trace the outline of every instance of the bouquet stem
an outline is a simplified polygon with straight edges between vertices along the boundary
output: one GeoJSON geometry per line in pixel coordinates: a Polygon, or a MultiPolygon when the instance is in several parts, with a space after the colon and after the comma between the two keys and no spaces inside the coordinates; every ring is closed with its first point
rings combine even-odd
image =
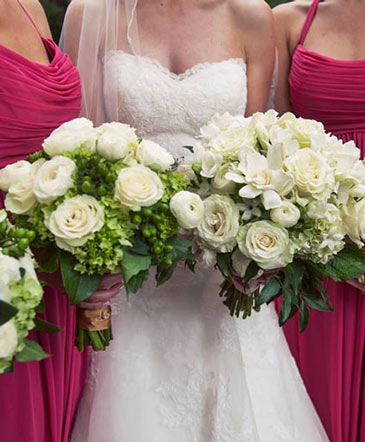
{"type": "Polygon", "coordinates": [[[104,351],[109,345],[112,338],[113,340],[111,326],[111,308],[109,304],[99,309],[95,310],[89,310],[77,307],[77,320],[76,343],[77,347],[80,352],[84,351],[85,347],[92,346],[93,350],[98,351],[104,351]]]}

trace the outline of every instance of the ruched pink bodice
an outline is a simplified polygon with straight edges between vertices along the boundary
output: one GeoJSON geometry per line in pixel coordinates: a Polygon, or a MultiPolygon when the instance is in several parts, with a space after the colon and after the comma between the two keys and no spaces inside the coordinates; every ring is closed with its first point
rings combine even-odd
{"type": "MultiPolygon", "coordinates": [[[[69,305],[66,295],[46,286],[44,300],[46,310],[44,314],[45,319],[59,326],[60,332],[56,334],[38,333],[32,332],[30,337],[38,341],[52,357],[40,362],[16,364],[14,373],[0,375],[0,422],[2,442],[66,442],[70,433],[87,368],[87,354],[80,355],[74,346],[75,320],[75,309],[69,305]]],[[[41,148],[42,142],[49,134],[61,124],[79,115],[81,104],[81,87],[78,73],[68,56],[60,51],[55,42],[41,37],[49,56],[50,64],[47,66],[33,62],[0,44],[0,168],[21,159],[25,159],[27,155],[41,148]]],[[[19,5],[38,31],[29,14],[18,0],[19,5]]],[[[2,205],[2,198],[0,194],[0,208],[2,205]]]]}
{"type": "MultiPolygon", "coordinates": [[[[287,338],[309,392],[329,435],[331,442],[365,442],[365,295],[346,283],[338,284],[329,281],[328,288],[335,305],[335,312],[331,314],[315,312],[311,316],[307,331],[300,335],[295,320],[285,326],[285,330],[287,338]]],[[[320,0],[314,0],[309,10],[298,45],[293,55],[289,79],[292,110],[298,116],[321,121],[327,130],[345,141],[354,140],[365,156],[365,60],[339,60],[308,50],[304,45],[307,34],[314,19],[320,0]]]]}

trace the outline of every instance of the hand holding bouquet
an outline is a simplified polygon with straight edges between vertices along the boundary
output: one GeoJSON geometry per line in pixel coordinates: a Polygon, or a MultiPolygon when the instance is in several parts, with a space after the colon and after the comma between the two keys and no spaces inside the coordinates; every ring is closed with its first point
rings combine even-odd
{"type": "Polygon", "coordinates": [[[256,309],[283,293],[280,320],[282,325],[299,310],[301,330],[306,327],[310,308],[326,311],[333,307],[322,283],[327,276],[337,281],[347,280],[365,273],[364,258],[361,249],[365,236],[365,165],[360,159],[360,151],[352,141],[345,143],[325,132],[321,123],[296,117],[288,113],[279,118],[273,110],[264,114],[258,113],[249,118],[227,114],[215,116],[201,131],[200,141],[179,168],[190,181],[190,188],[204,199],[205,212],[203,221],[195,231],[195,242],[202,251],[203,259],[208,266],[217,265],[225,278],[220,293],[232,315],[247,317],[256,309]]]}

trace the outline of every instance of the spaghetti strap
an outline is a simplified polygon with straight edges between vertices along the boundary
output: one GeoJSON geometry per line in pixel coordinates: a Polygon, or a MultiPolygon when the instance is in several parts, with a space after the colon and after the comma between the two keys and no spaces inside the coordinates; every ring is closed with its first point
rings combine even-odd
{"type": "Polygon", "coordinates": [[[321,0],[313,0],[308,12],[300,37],[299,43],[301,46],[306,38],[306,37],[313,21],[313,19],[315,15],[319,4],[321,0]]]}
{"type": "Polygon", "coordinates": [[[20,7],[23,11],[33,26],[37,32],[41,39],[43,38],[41,33],[38,28],[38,27],[33,19],[31,15],[27,10],[23,4],[22,4],[20,0],[17,0],[17,2],[20,7]]]}

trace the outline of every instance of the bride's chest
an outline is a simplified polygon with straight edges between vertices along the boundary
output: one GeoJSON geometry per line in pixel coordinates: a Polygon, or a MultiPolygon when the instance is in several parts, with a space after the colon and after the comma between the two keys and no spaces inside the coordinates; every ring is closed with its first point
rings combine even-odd
{"type": "Polygon", "coordinates": [[[178,75],[171,72],[157,61],[144,57],[138,57],[119,51],[113,51],[108,54],[104,62],[104,90],[107,112],[111,118],[113,111],[110,107],[117,99],[118,107],[118,119],[122,121],[143,129],[148,125],[155,131],[164,131],[179,130],[194,131],[202,125],[216,113],[229,112],[235,114],[244,114],[247,98],[247,86],[246,67],[242,59],[230,59],[216,63],[199,64],[178,75]]]}

